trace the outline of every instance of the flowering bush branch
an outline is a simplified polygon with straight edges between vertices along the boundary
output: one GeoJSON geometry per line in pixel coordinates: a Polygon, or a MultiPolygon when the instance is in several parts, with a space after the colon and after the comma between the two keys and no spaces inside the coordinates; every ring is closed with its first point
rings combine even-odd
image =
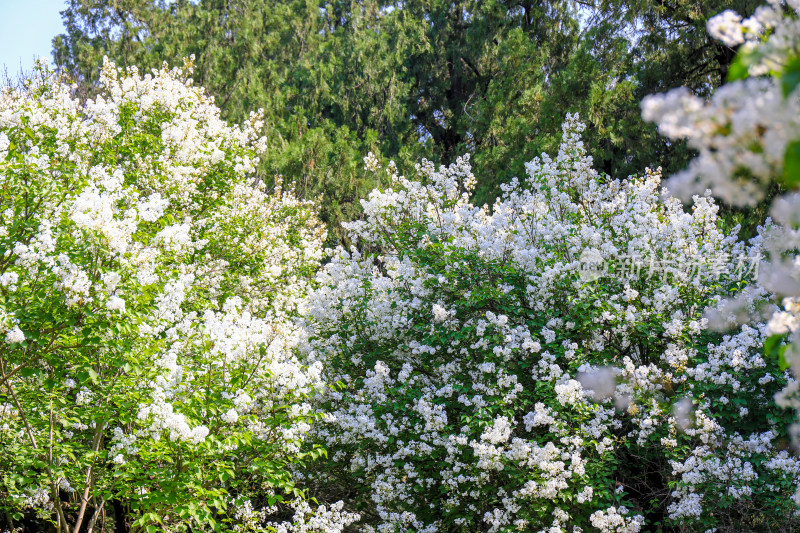
{"type": "Polygon", "coordinates": [[[297,321],[305,312],[305,298],[321,256],[325,233],[312,205],[277,187],[272,192],[251,178],[263,144],[257,112],[244,124],[231,126],[222,121],[212,99],[185,77],[191,70],[164,68],[142,76],[134,67],[123,72],[107,61],[102,72],[102,91],[93,101],[77,102],[65,81],[39,65],[40,75],[20,90],[6,90],[0,97],[0,325],[4,341],[0,347],[0,472],[0,503],[13,519],[32,519],[32,510],[64,532],[77,532],[106,519],[106,507],[116,510],[115,525],[144,531],[237,530],[335,531],[356,518],[339,512],[314,514],[294,481],[291,468],[323,453],[319,449],[299,450],[315,414],[307,398],[324,385],[319,365],[304,366],[294,354],[303,334],[297,321]],[[281,501],[293,502],[296,517],[281,501]]]}
{"type": "MultiPolygon", "coordinates": [[[[525,179],[508,184],[491,210],[468,201],[474,181],[467,157],[438,170],[427,162],[417,167],[418,180],[404,178],[390,165],[393,188],[374,191],[363,203],[366,219],[346,225],[361,251],[339,249],[318,276],[319,287],[311,294],[309,362],[321,362],[328,381],[341,381],[345,387],[317,399],[328,414],[312,433],[330,452],[329,469],[318,472],[319,478],[359,488],[349,503],[371,518],[366,531],[643,531],[662,523],[697,530],[731,527],[758,527],[766,515],[774,528],[794,524],[793,509],[786,497],[800,472],[800,463],[783,448],[790,416],[776,412],[772,395],[786,384],[786,373],[761,354],[766,325],[745,326],[725,336],[710,331],[702,310],[746,285],[735,259],[759,257],[762,241],[743,242],[721,230],[712,198],[697,195],[688,214],[677,199],[660,200],[660,175],[648,170],[643,177],[620,181],[596,173],[579,137],[584,125],[568,116],[559,154],[530,161],[525,179]],[[671,269],[631,270],[625,257],[679,266],[671,269]]],[[[768,295],[750,292],[754,303],[768,295]]],[[[378,162],[364,159],[376,171],[378,162]]]]}

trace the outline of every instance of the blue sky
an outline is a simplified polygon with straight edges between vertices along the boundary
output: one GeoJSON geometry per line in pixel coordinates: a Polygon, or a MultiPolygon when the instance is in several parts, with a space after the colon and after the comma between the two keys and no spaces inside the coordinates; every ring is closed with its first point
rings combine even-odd
{"type": "Polygon", "coordinates": [[[45,56],[52,59],[51,48],[51,41],[54,36],[65,31],[61,22],[60,11],[65,8],[65,0],[0,0],[0,69],[7,67],[10,75],[18,74],[21,64],[24,70],[28,70],[32,67],[34,57],[45,56]]]}

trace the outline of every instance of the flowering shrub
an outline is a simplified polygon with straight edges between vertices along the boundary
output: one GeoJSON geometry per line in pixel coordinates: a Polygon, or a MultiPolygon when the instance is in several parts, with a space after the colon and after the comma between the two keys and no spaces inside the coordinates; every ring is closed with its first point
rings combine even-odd
{"type": "MultiPolygon", "coordinates": [[[[683,89],[648,97],[642,103],[644,117],[658,123],[662,133],[673,138],[686,137],[699,154],[687,169],[669,180],[669,186],[685,197],[705,187],[710,187],[714,195],[736,205],[748,205],[764,197],[766,191],[777,182],[783,190],[796,190],[779,196],[773,202],[771,212],[774,222],[765,234],[763,252],[769,261],[763,262],[757,286],[711,310],[710,315],[721,329],[737,322],[767,320],[767,355],[780,358],[782,366],[791,366],[796,379],[800,375],[800,202],[800,133],[800,1],[788,0],[784,2],[774,1],[757,9],[752,17],[744,20],[732,11],[723,12],[708,22],[709,34],[732,47],[739,47],[731,81],[705,102],[683,89]],[[753,307],[751,292],[770,292],[779,299],[781,306],[753,307]]],[[[793,378],[777,399],[780,406],[791,406],[800,412],[800,384],[793,378]]],[[[795,499],[800,503],[799,489],[795,499]]]]}
{"type": "Polygon", "coordinates": [[[800,21],[796,17],[800,4],[797,0],[787,0],[796,16],[784,16],[784,8],[779,0],[775,0],[768,5],[759,7],[751,18],[744,20],[732,11],[727,11],[711,19],[708,24],[709,34],[731,47],[739,47],[737,59],[731,69],[731,80],[716,91],[707,103],[684,88],[645,98],[642,103],[644,118],[658,123],[660,133],[673,138],[687,138],[690,146],[700,152],[687,169],[670,178],[669,187],[676,195],[686,198],[710,188],[715,196],[736,205],[753,205],[764,196],[768,184],[786,172],[785,180],[790,187],[800,182],[800,175],[796,173],[799,158],[797,141],[800,137],[800,96],[796,90],[800,72],[800,21]]]}
{"type": "Polygon", "coordinates": [[[142,76],[134,67],[123,73],[106,61],[99,96],[82,104],[71,97],[70,86],[44,68],[20,90],[5,90],[0,97],[0,251],[0,413],[0,503],[9,518],[33,520],[32,509],[64,531],[84,531],[113,514],[118,532],[129,526],[148,531],[227,530],[336,531],[356,518],[336,508],[312,511],[293,482],[289,469],[320,451],[300,452],[300,444],[314,416],[306,397],[322,385],[319,365],[301,366],[293,352],[301,334],[295,318],[304,313],[304,299],[321,256],[325,232],[314,213],[314,206],[279,188],[272,193],[250,178],[263,145],[258,114],[238,127],[224,124],[212,99],[185,79],[181,69],[164,69],[142,76]]]}
{"type": "MultiPolygon", "coordinates": [[[[365,220],[346,224],[360,251],[339,249],[318,276],[319,288],[310,296],[309,362],[323,365],[325,379],[344,384],[319,399],[328,414],[312,431],[332,455],[317,479],[351,488],[351,505],[363,511],[366,531],[396,532],[473,531],[572,531],[633,532],[677,525],[691,531],[788,529],[796,525],[788,495],[800,472],[800,462],[786,451],[788,416],[776,410],[772,395],[787,383],[775,360],[762,358],[765,324],[746,325],[725,336],[710,331],[702,310],[747,283],[761,248],[761,237],[745,244],[719,230],[716,204],[707,196],[697,196],[689,214],[675,198],[659,202],[660,177],[657,171],[621,182],[596,174],[580,140],[581,123],[568,116],[558,157],[539,157],[527,165],[527,178],[510,183],[491,209],[470,204],[469,193],[474,183],[467,157],[445,169],[422,163],[417,182],[398,175],[393,165],[387,167],[394,188],[374,191],[364,203],[365,220]]],[[[367,165],[377,169],[378,161],[368,156],[367,165]]],[[[754,302],[766,294],[749,292],[754,302]]]]}

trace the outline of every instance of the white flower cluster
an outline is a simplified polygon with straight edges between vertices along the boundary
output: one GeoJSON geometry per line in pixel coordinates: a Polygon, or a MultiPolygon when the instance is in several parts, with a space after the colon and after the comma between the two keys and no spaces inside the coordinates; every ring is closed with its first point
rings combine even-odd
{"type": "Polygon", "coordinates": [[[591,515],[590,519],[593,526],[603,533],[639,533],[644,522],[644,518],[640,515],[632,517],[627,517],[628,511],[625,507],[614,508],[616,507],[611,507],[605,511],[597,511],[591,515]]]}
{"type": "MultiPolygon", "coordinates": [[[[139,512],[181,521],[195,497],[211,498],[199,503],[226,514],[220,493],[245,498],[260,482],[256,471],[267,472],[275,490],[292,491],[291,469],[314,414],[306,398],[322,385],[320,367],[300,364],[294,350],[304,336],[298,321],[305,311],[311,276],[321,261],[325,231],[312,206],[277,184],[272,191],[251,178],[264,144],[259,113],[240,125],[225,124],[211,98],[185,78],[181,69],[164,68],[142,75],[134,67],[123,72],[107,61],[102,69],[102,91],[93,99],[80,103],[63,80],[43,69],[20,90],[5,89],[0,96],[0,267],[2,370],[0,404],[14,407],[0,431],[0,447],[13,446],[20,464],[0,464],[0,476],[15,472],[24,462],[52,456],[52,464],[25,491],[58,497],[51,487],[64,483],[93,498],[111,493],[139,512]],[[198,496],[190,483],[170,484],[174,470],[218,491],[198,496]],[[152,495],[159,490],[175,494],[171,508],[152,495]],[[163,478],[154,478],[147,472],[163,471],[163,478]]],[[[25,496],[15,500],[19,506],[37,502],[82,517],[86,499],[63,502],[25,496]]],[[[172,531],[169,521],[158,526],[172,531]]]]}
{"type": "Polygon", "coordinates": [[[707,27],[710,36],[721,41],[729,47],[738,47],[750,75],[755,76],[765,75],[772,71],[779,70],[786,65],[787,60],[796,52],[800,43],[800,25],[797,19],[784,16],[784,5],[795,13],[800,12],[800,3],[796,0],[769,0],[769,4],[757,7],[751,17],[744,19],[737,13],[731,10],[727,10],[709,19],[707,27]]]}
{"type": "MultiPolygon", "coordinates": [[[[308,361],[322,362],[328,379],[345,384],[317,400],[329,414],[312,432],[330,452],[331,468],[318,475],[343,485],[367,487],[354,502],[373,518],[366,531],[581,531],[638,531],[650,528],[648,516],[694,530],[699,524],[708,529],[734,515],[745,524],[763,517],[740,503],[780,500],[797,477],[798,460],[779,451],[789,420],[774,416],[773,394],[787,381],[784,373],[760,355],[766,326],[748,327],[725,337],[710,331],[702,309],[740,286],[734,257],[756,257],[761,251],[761,239],[745,244],[719,229],[716,206],[708,196],[697,196],[688,214],[677,199],[659,200],[660,177],[656,171],[624,182],[597,175],[582,145],[578,117],[567,117],[559,156],[538,158],[527,165],[527,179],[510,183],[492,208],[471,205],[468,194],[475,182],[466,157],[449,167],[418,166],[419,182],[401,177],[390,167],[394,188],[372,192],[364,203],[365,219],[346,226],[365,252],[339,249],[318,276],[319,288],[311,295],[308,361]],[[622,258],[634,256],[677,266],[633,276],[622,258]],[[581,276],[587,250],[608,267],[591,279],[581,276]],[[637,466],[662,465],[658,473],[643,479],[637,466]],[[694,502],[711,502],[691,512],[681,511],[694,502]]],[[[775,509],[776,520],[792,520],[775,509]]]]}
{"type": "MultiPolygon", "coordinates": [[[[707,103],[681,89],[646,98],[642,104],[644,117],[658,123],[662,133],[673,138],[687,137],[690,145],[699,151],[699,156],[691,162],[688,168],[670,179],[667,185],[675,192],[686,197],[692,192],[709,186],[714,195],[736,205],[751,205],[765,196],[769,184],[782,179],[789,188],[797,188],[797,165],[800,160],[800,91],[796,82],[798,53],[800,49],[800,4],[797,0],[772,0],[768,5],[759,7],[751,18],[744,20],[736,13],[727,11],[711,19],[708,25],[709,33],[729,46],[740,46],[736,60],[747,68],[750,78],[731,81],[716,91],[707,103]]],[[[774,199],[771,209],[772,220],[762,232],[763,252],[769,261],[761,263],[758,284],[733,299],[721,302],[708,314],[716,326],[723,329],[737,323],[762,320],[754,303],[767,295],[776,295],[781,305],[765,307],[767,322],[766,335],[785,336],[788,342],[783,357],[791,364],[795,377],[800,376],[800,271],[800,193],[790,192],[774,199]]],[[[780,406],[800,409],[797,381],[792,380],[777,398],[780,406]]]]}
{"type": "MultiPolygon", "coordinates": [[[[238,532],[279,533],[342,533],[346,527],[359,521],[360,515],[356,513],[351,513],[343,510],[344,504],[340,501],[330,506],[320,505],[314,509],[303,499],[294,499],[286,502],[286,506],[293,514],[292,519],[278,522],[268,519],[273,515],[281,511],[277,504],[259,508],[255,508],[249,499],[242,502],[232,502],[237,523],[234,527],[234,531],[238,532]]],[[[268,490],[266,496],[271,497],[275,496],[274,492],[268,490]]]]}
{"type": "Polygon", "coordinates": [[[268,527],[275,528],[267,530],[277,533],[342,533],[346,527],[360,520],[360,514],[343,511],[343,502],[338,502],[328,507],[321,505],[314,510],[305,500],[295,500],[289,503],[294,511],[292,523],[268,523],[268,527]]]}
{"type": "MultiPolygon", "coordinates": [[[[765,185],[782,172],[785,152],[789,144],[800,137],[800,91],[795,90],[784,98],[780,79],[754,77],[727,83],[718,89],[707,103],[683,87],[664,94],[647,96],[642,102],[643,118],[658,123],[660,133],[673,138],[687,138],[690,146],[700,152],[687,168],[669,179],[668,186],[673,193],[685,198],[710,188],[717,197],[734,204],[753,205],[764,196],[765,185]]],[[[750,75],[759,76],[782,68],[800,46],[800,19],[784,16],[782,3],[774,1],[770,5],[759,7],[751,18],[744,21],[733,12],[727,11],[711,19],[708,24],[710,33],[731,46],[745,43],[740,50],[740,57],[745,57],[750,75]]],[[[800,13],[800,2],[789,0],[790,7],[800,13]]]]}

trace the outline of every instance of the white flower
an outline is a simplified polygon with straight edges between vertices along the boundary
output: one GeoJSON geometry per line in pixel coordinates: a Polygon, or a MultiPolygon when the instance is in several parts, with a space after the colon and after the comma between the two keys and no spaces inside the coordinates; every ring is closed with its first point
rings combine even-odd
{"type": "Polygon", "coordinates": [[[364,163],[364,167],[366,171],[374,172],[378,171],[381,167],[379,161],[371,151],[363,159],[364,163]]]}
{"type": "Polygon", "coordinates": [[[564,383],[558,384],[555,387],[556,396],[559,403],[563,405],[569,405],[581,402],[585,397],[585,391],[578,381],[571,379],[564,383]]]}
{"type": "Polygon", "coordinates": [[[78,392],[76,399],[76,404],[81,405],[87,405],[93,400],[94,396],[93,392],[86,388],[87,387],[82,387],[78,392]]]}
{"type": "Polygon", "coordinates": [[[111,311],[118,311],[121,313],[125,313],[126,305],[125,301],[117,296],[111,296],[106,302],[106,307],[111,311]]]}
{"type": "Polygon", "coordinates": [[[26,337],[22,331],[18,326],[16,326],[8,332],[5,337],[5,342],[8,344],[23,343],[26,339],[26,337]]]}
{"type": "Polygon", "coordinates": [[[438,304],[433,304],[432,308],[433,318],[434,316],[434,321],[438,323],[442,322],[447,319],[449,315],[446,309],[442,306],[438,304]]]}
{"type": "Polygon", "coordinates": [[[727,10],[709,19],[707,26],[708,32],[712,37],[725,43],[727,46],[734,47],[744,43],[744,35],[741,24],[742,18],[739,14],[731,10],[727,10]]]}
{"type": "Polygon", "coordinates": [[[19,276],[16,272],[4,272],[0,277],[0,286],[5,287],[9,287],[12,291],[15,290],[17,282],[18,282],[19,276]]]}
{"type": "Polygon", "coordinates": [[[235,424],[240,416],[236,410],[232,408],[228,410],[228,411],[221,415],[222,420],[230,424],[235,424]]]}

